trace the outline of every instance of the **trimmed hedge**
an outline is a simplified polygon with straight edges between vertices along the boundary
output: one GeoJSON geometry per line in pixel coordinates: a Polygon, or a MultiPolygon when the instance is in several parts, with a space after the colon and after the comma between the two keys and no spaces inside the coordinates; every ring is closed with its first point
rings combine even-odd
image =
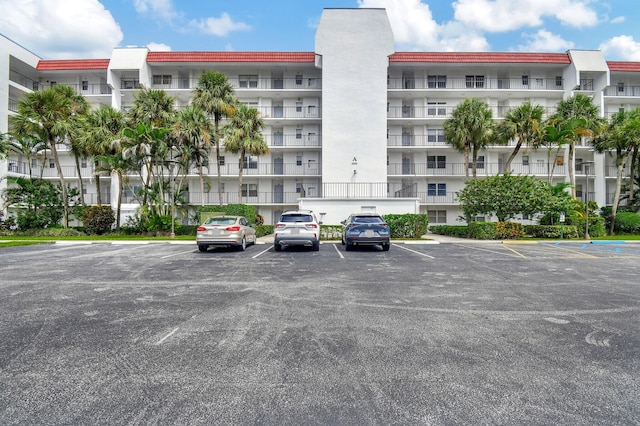
{"type": "Polygon", "coordinates": [[[197,211],[197,215],[199,223],[202,223],[203,219],[202,217],[202,213],[213,212],[217,212],[222,213],[226,215],[243,216],[252,224],[256,224],[257,214],[257,209],[255,206],[243,204],[227,204],[223,206],[203,206],[199,207],[197,211]]]}
{"type": "Polygon", "coordinates": [[[534,238],[578,238],[578,227],[571,225],[525,225],[524,228],[526,234],[534,238]]]}
{"type": "Polygon", "coordinates": [[[614,229],[615,233],[628,234],[633,234],[640,233],[640,214],[632,212],[621,212],[616,215],[614,229]]]}
{"type": "Polygon", "coordinates": [[[115,215],[111,206],[97,206],[88,207],[82,210],[81,217],[84,229],[91,234],[101,235],[111,230],[111,228],[115,221],[115,215]]]}
{"type": "Polygon", "coordinates": [[[389,214],[383,216],[390,228],[391,238],[420,238],[428,232],[428,215],[424,214],[389,214]]]}
{"type": "Polygon", "coordinates": [[[463,225],[434,225],[429,227],[429,229],[432,233],[440,235],[444,235],[461,238],[469,238],[469,230],[467,226],[463,225]]]}
{"type": "Polygon", "coordinates": [[[507,239],[516,239],[524,236],[524,228],[520,223],[514,222],[471,222],[468,226],[460,225],[456,226],[446,225],[436,225],[429,228],[431,232],[435,234],[446,235],[461,238],[500,240],[507,239]]]}

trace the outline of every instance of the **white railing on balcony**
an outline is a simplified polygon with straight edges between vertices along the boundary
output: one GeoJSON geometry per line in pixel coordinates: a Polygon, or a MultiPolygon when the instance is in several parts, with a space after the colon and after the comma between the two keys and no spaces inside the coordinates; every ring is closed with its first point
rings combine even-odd
{"type": "Polygon", "coordinates": [[[605,96],[620,96],[635,97],[640,96],[640,86],[628,86],[624,85],[622,86],[610,86],[605,89],[605,96]]]}
{"type": "MultiPolygon", "coordinates": [[[[235,91],[280,90],[320,90],[322,87],[322,79],[318,77],[284,78],[259,78],[256,76],[235,76],[226,78],[235,91]]],[[[198,86],[198,79],[196,78],[165,76],[156,76],[152,81],[151,87],[156,89],[175,90],[191,90],[198,86]]],[[[134,79],[133,84],[137,85],[139,82],[134,79]]],[[[127,82],[126,86],[130,89],[131,84],[127,82]]],[[[126,81],[130,82],[131,78],[126,81]]]]}
{"type": "MultiPolygon", "coordinates": [[[[401,106],[388,106],[387,117],[390,119],[438,119],[442,120],[450,118],[456,106],[442,105],[412,106],[405,105],[401,106]]],[[[492,112],[492,118],[503,118],[508,112],[517,106],[499,106],[489,108],[492,112]]],[[[545,117],[552,115],[556,110],[556,106],[551,107],[545,107],[545,117]]]]}
{"type": "Polygon", "coordinates": [[[563,90],[563,81],[555,78],[534,78],[530,77],[526,78],[490,78],[474,75],[475,76],[463,77],[429,76],[422,78],[413,77],[411,78],[394,78],[388,79],[388,89],[397,90],[464,90],[475,89],[480,90],[484,89],[493,90],[509,90],[513,91],[520,90],[563,90]]]}
{"type": "Polygon", "coordinates": [[[261,117],[268,119],[316,119],[321,118],[321,108],[316,105],[305,105],[300,107],[296,106],[280,106],[262,107],[260,106],[257,108],[260,113],[261,117]]]}
{"type": "MultiPolygon", "coordinates": [[[[449,163],[439,164],[436,162],[419,163],[409,162],[403,163],[388,163],[387,170],[388,175],[408,175],[431,176],[465,176],[465,163],[449,163]]],[[[524,165],[520,163],[511,163],[510,168],[510,172],[514,174],[546,176],[551,172],[552,165],[532,163],[528,165],[524,165]]],[[[504,172],[502,164],[496,163],[479,162],[476,169],[477,176],[492,176],[504,172]]],[[[565,175],[565,166],[556,165],[553,171],[554,176],[565,175]]],[[[473,172],[470,164],[469,169],[469,176],[473,172]]]]}
{"type": "Polygon", "coordinates": [[[270,148],[276,148],[281,147],[285,148],[290,147],[321,147],[322,145],[320,135],[308,134],[304,135],[302,134],[298,135],[294,134],[265,134],[264,137],[267,144],[270,148]]]}

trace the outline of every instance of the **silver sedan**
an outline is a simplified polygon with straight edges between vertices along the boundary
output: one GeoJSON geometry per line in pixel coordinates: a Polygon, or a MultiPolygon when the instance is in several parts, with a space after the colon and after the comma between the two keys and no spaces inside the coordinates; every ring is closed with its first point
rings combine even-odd
{"type": "Polygon", "coordinates": [[[256,231],[244,216],[216,216],[206,219],[204,223],[197,228],[197,232],[196,239],[198,248],[201,252],[205,252],[211,246],[233,247],[243,251],[245,250],[248,244],[255,244],[257,240],[256,231]]]}

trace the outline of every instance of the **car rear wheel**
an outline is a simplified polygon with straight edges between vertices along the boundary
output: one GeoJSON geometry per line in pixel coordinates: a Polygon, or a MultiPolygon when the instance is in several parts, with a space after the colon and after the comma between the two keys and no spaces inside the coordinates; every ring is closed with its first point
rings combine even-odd
{"type": "Polygon", "coordinates": [[[282,248],[280,244],[274,244],[274,250],[277,251],[281,251],[282,248]]]}
{"type": "Polygon", "coordinates": [[[389,251],[390,247],[390,243],[385,243],[387,244],[382,244],[382,250],[385,251],[389,251]]]}
{"type": "Polygon", "coordinates": [[[312,247],[312,251],[319,251],[319,249],[320,243],[318,242],[314,242],[316,243],[313,243],[312,247]]]}
{"type": "Polygon", "coordinates": [[[208,250],[208,246],[204,245],[198,245],[198,248],[200,252],[206,252],[208,250]]]}
{"type": "Polygon", "coordinates": [[[238,246],[238,250],[243,251],[247,250],[246,249],[247,244],[246,242],[246,238],[243,236],[240,246],[238,246]]]}
{"type": "Polygon", "coordinates": [[[354,249],[354,245],[347,243],[346,243],[345,247],[346,251],[352,251],[354,249]]]}

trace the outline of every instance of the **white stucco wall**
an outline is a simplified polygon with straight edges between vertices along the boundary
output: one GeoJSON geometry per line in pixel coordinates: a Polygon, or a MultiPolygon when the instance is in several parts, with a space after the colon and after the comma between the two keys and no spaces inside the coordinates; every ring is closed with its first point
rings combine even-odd
{"type": "MultiPolygon", "coordinates": [[[[322,173],[324,182],[386,182],[386,168],[387,82],[388,56],[394,53],[394,39],[385,9],[324,9],[316,35],[316,54],[321,55],[323,108],[322,129],[323,140],[322,173]]],[[[387,194],[371,194],[383,197],[387,194]]],[[[333,196],[325,191],[325,196],[333,196]]]]}

